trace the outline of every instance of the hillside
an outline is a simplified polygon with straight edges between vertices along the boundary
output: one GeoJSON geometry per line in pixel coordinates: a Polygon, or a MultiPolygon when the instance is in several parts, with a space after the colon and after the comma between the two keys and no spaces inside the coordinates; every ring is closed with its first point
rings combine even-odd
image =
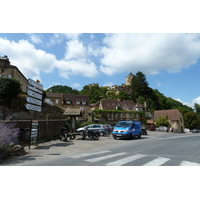
{"type": "Polygon", "coordinates": [[[101,100],[102,99],[115,99],[128,100],[132,100],[135,102],[143,103],[145,100],[147,104],[147,107],[151,110],[179,109],[180,110],[182,114],[184,114],[188,112],[193,112],[194,110],[190,107],[170,97],[166,97],[164,94],[160,93],[157,89],[153,89],[148,86],[149,84],[146,79],[146,76],[141,72],[137,72],[132,78],[130,81],[130,85],[126,85],[118,86],[114,88],[106,87],[101,87],[100,88],[98,84],[95,84],[85,85],[82,90],[79,91],[68,86],[57,85],[50,88],[45,91],[50,91],[56,93],[68,93],[75,94],[88,95],[90,99],[90,103],[95,103],[101,100]]]}

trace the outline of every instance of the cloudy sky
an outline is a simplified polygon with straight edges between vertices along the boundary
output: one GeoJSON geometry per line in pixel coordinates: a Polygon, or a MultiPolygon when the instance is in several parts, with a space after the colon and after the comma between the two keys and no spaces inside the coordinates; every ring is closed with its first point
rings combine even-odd
{"type": "Polygon", "coordinates": [[[1,11],[3,25],[0,34],[0,56],[7,55],[13,65],[17,66],[24,75],[28,78],[39,79],[46,89],[54,85],[66,85],[81,90],[83,86],[92,83],[99,83],[100,86],[109,85],[107,86],[125,84],[125,77],[131,72],[135,74],[140,71],[145,74],[150,87],[157,89],[166,96],[176,99],[188,105],[193,106],[194,102],[200,103],[199,81],[200,61],[200,34],[195,25],[199,23],[198,8],[194,0],[188,1],[181,1],[181,8],[178,1],[162,1],[152,0],[151,3],[146,0],[142,0],[138,2],[126,0],[113,2],[103,0],[98,5],[96,1],[87,0],[83,1],[76,0],[72,2],[58,0],[56,5],[54,1],[48,1],[48,7],[44,1],[30,1],[30,4],[25,4],[20,0],[16,3],[15,1],[9,0],[4,3],[4,7],[9,7],[9,11],[14,17],[7,17],[7,9],[1,11]],[[25,6],[20,8],[20,2],[25,6]]]}
{"type": "Polygon", "coordinates": [[[147,33],[142,34],[136,33],[119,34],[97,33],[42,33],[9,33],[0,33],[0,56],[7,55],[13,65],[17,66],[24,75],[28,78],[39,79],[46,89],[54,85],[66,85],[81,90],[83,86],[92,83],[99,83],[100,86],[109,85],[120,85],[125,83],[125,77],[131,72],[135,74],[139,71],[143,72],[146,76],[149,86],[162,92],[165,96],[174,98],[190,105],[195,102],[200,103],[200,94],[199,89],[200,81],[199,77],[200,71],[200,34],[187,34],[181,33],[177,34],[167,33],[168,34],[160,33],[159,34],[147,33]]]}

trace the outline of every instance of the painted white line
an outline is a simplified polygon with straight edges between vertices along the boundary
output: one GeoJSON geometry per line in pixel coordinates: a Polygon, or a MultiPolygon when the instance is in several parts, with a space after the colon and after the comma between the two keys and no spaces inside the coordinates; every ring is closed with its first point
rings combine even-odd
{"type": "Polygon", "coordinates": [[[163,164],[169,160],[171,159],[168,158],[159,157],[143,165],[144,166],[159,166],[163,164]]]}
{"type": "Polygon", "coordinates": [[[137,155],[131,156],[121,159],[118,160],[113,162],[107,163],[106,166],[120,166],[125,164],[136,160],[147,156],[145,155],[139,154],[137,155]]]}
{"type": "Polygon", "coordinates": [[[184,161],[179,165],[182,166],[200,166],[200,164],[192,162],[184,161]]]}
{"type": "Polygon", "coordinates": [[[99,151],[101,152],[96,152],[81,154],[73,156],[69,156],[69,157],[74,158],[78,158],[90,156],[95,155],[102,154],[110,152],[111,151],[99,151]]]}
{"type": "Polygon", "coordinates": [[[122,153],[112,154],[108,155],[95,158],[86,160],[84,161],[91,162],[93,162],[91,163],[100,161],[115,157],[128,154],[127,152],[120,152],[122,153]]]}

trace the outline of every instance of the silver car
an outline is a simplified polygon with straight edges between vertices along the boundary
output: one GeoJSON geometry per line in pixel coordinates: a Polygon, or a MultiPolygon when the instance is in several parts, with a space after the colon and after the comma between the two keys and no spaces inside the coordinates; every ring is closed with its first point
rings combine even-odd
{"type": "Polygon", "coordinates": [[[161,127],[157,127],[156,130],[156,131],[167,132],[170,130],[168,128],[164,126],[159,126],[161,127]]]}
{"type": "Polygon", "coordinates": [[[107,128],[103,125],[99,124],[90,124],[90,125],[83,127],[77,129],[76,132],[81,135],[83,134],[87,127],[89,130],[95,131],[99,131],[101,136],[102,136],[108,133],[108,132],[107,128]]]}

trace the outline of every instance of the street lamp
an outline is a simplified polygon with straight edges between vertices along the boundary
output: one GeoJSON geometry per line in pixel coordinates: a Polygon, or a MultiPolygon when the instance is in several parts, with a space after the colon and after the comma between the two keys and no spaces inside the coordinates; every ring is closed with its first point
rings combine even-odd
{"type": "Polygon", "coordinates": [[[10,64],[10,62],[7,56],[5,54],[4,56],[0,58],[0,74],[2,74],[5,70],[6,69],[7,69],[10,64]]]}

